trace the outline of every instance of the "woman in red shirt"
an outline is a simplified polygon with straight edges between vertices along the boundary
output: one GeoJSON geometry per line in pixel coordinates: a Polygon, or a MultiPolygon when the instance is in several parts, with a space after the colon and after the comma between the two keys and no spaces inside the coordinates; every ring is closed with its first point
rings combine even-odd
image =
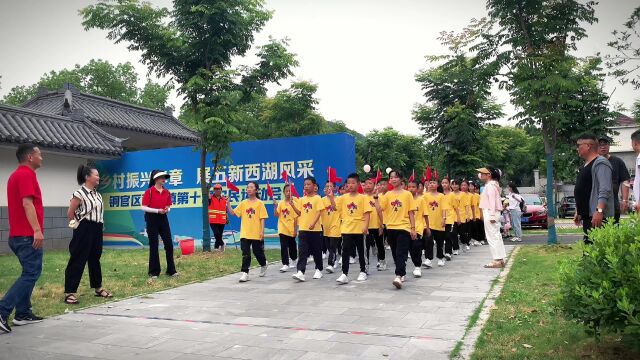
{"type": "Polygon", "coordinates": [[[160,274],[161,270],[158,246],[159,245],[158,236],[162,238],[166,255],[167,269],[166,273],[170,276],[177,276],[173,255],[173,243],[167,214],[169,213],[172,202],[171,194],[164,186],[166,180],[170,177],[165,171],[159,170],[153,170],[150,177],[149,184],[149,189],[144,193],[142,201],[142,209],[145,213],[145,218],[150,250],[149,257],[149,265],[148,274],[152,279],[156,279],[160,274]]]}

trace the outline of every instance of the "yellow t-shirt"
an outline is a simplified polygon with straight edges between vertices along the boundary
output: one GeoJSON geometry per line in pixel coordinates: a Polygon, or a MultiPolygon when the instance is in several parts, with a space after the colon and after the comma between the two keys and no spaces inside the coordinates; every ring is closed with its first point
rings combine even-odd
{"type": "Polygon", "coordinates": [[[480,219],[481,217],[481,211],[479,208],[480,199],[480,195],[476,193],[475,192],[472,196],[473,200],[472,202],[475,208],[475,212],[474,217],[476,219],[480,219]]]}
{"type": "MultiPolygon", "coordinates": [[[[278,221],[278,230],[279,234],[290,236],[294,236],[295,230],[295,220],[297,217],[297,215],[291,206],[284,200],[279,203],[277,208],[277,212],[279,216],[278,221]]],[[[297,209],[300,210],[300,207],[298,202],[299,200],[293,197],[293,201],[297,209]]]]}
{"type": "MultiPolygon", "coordinates": [[[[386,227],[387,223],[388,223],[387,220],[390,214],[389,215],[388,210],[382,209],[382,222],[385,227],[386,227]]],[[[379,200],[382,200],[386,193],[382,194],[379,194],[379,200]]],[[[388,191],[387,192],[388,194],[388,191]]]]}
{"type": "Polygon", "coordinates": [[[473,198],[473,194],[472,194],[468,192],[464,192],[462,198],[463,203],[466,210],[466,217],[467,221],[473,220],[474,216],[474,213],[472,208],[473,198]]]}
{"type": "Polygon", "coordinates": [[[369,229],[379,229],[381,225],[380,219],[378,215],[377,211],[375,207],[375,200],[372,195],[364,195],[368,197],[367,198],[372,209],[372,211],[370,217],[369,225],[369,229]]]}
{"type": "Polygon", "coordinates": [[[380,205],[384,213],[384,218],[388,229],[411,231],[409,212],[417,210],[417,205],[413,198],[412,194],[409,191],[403,190],[399,192],[393,191],[388,191],[383,197],[379,197],[380,205]]]}
{"type": "MultiPolygon", "coordinates": [[[[423,202],[429,219],[429,229],[437,231],[443,231],[446,229],[442,226],[443,220],[443,213],[447,205],[446,196],[441,193],[436,193],[435,195],[427,191],[423,198],[423,202]]],[[[451,223],[453,223],[455,219],[451,218],[451,223]]],[[[449,221],[449,217],[447,217],[447,222],[449,221]]]]}
{"type": "Polygon", "coordinates": [[[454,207],[458,210],[460,218],[460,223],[465,223],[467,220],[467,214],[465,206],[465,196],[463,192],[459,191],[456,195],[454,192],[454,207]]]}
{"type": "Polygon", "coordinates": [[[299,202],[301,215],[299,216],[298,221],[299,231],[308,231],[321,232],[322,230],[321,222],[319,221],[316,223],[313,229],[308,228],[314,220],[321,214],[324,209],[322,198],[317,195],[312,196],[305,196],[300,198],[299,202]]]}
{"type": "Polygon", "coordinates": [[[453,192],[449,192],[449,193],[444,195],[444,208],[446,211],[446,224],[453,225],[457,219],[456,210],[459,204],[458,200],[453,192]]]}
{"type": "MultiPolygon", "coordinates": [[[[323,231],[323,235],[327,237],[341,237],[340,224],[340,214],[338,210],[331,205],[330,200],[326,197],[322,198],[323,204],[325,210],[322,211],[321,218],[323,231]]],[[[340,197],[337,197],[333,200],[337,202],[340,197]]]]}
{"type": "Polygon", "coordinates": [[[357,193],[356,195],[346,194],[336,199],[336,203],[340,216],[342,222],[341,227],[341,234],[362,234],[364,227],[364,218],[366,213],[372,214],[372,209],[367,196],[357,193]]]}
{"type": "Polygon", "coordinates": [[[415,218],[416,232],[418,235],[422,236],[425,231],[426,225],[424,217],[425,213],[425,205],[423,195],[418,195],[414,200],[416,204],[416,211],[414,214],[415,218]]]}
{"type": "Polygon", "coordinates": [[[252,202],[248,199],[241,202],[234,210],[235,215],[241,218],[241,225],[240,238],[250,240],[261,240],[262,227],[261,224],[261,219],[268,219],[268,214],[265,205],[261,200],[257,199],[252,202]]]}

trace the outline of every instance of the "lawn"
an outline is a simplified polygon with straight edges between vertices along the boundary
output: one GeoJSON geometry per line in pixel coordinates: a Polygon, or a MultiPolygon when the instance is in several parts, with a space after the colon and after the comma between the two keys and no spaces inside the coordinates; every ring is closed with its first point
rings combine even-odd
{"type": "Polygon", "coordinates": [[[568,256],[581,256],[577,247],[565,246],[524,246],[517,255],[501,293],[479,338],[472,359],[617,359],[640,359],[640,353],[634,353],[622,344],[619,336],[605,336],[599,344],[584,332],[584,327],[571,321],[566,320],[553,304],[558,295],[558,281],[557,272],[560,261],[568,256]]]}
{"type": "MultiPolygon", "coordinates": [[[[229,248],[224,254],[216,253],[198,253],[187,256],[180,256],[180,251],[176,250],[176,266],[181,275],[177,277],[160,276],[156,281],[150,281],[147,275],[148,250],[121,250],[105,249],[101,259],[103,275],[103,286],[114,294],[112,301],[138,295],[145,294],[230,274],[240,272],[241,254],[239,250],[229,248]]],[[[50,316],[63,313],[67,310],[73,310],[110,301],[95,297],[93,291],[89,286],[88,275],[86,269],[78,292],[80,305],[68,305],[64,303],[64,273],[69,256],[67,251],[47,251],[45,254],[42,274],[33,292],[32,301],[35,313],[41,316],[50,316]]],[[[4,294],[22,271],[16,257],[12,255],[2,255],[0,259],[0,294],[4,294]]],[[[267,260],[271,262],[279,259],[279,249],[266,249],[267,260]]],[[[166,269],[163,250],[160,250],[162,269],[166,269]]],[[[251,265],[258,266],[255,257],[251,265]]],[[[257,270],[252,270],[253,274],[257,275],[257,270]]],[[[278,271],[275,267],[269,271],[278,271]]]]}

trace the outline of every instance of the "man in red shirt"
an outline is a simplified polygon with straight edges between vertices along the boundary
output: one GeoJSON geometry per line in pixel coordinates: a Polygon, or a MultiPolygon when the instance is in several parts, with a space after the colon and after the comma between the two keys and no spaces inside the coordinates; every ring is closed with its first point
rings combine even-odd
{"type": "MultiPolygon", "coordinates": [[[[209,221],[215,240],[214,249],[218,249],[223,253],[225,245],[223,239],[223,234],[225,226],[227,222],[227,200],[221,195],[222,191],[222,187],[220,184],[216,184],[213,189],[215,190],[209,200],[209,221]]],[[[210,245],[209,248],[204,251],[210,251],[210,245]]]]}
{"type": "Polygon", "coordinates": [[[33,289],[42,272],[43,246],[43,207],[41,191],[37,179],[35,171],[41,166],[42,156],[39,148],[31,144],[23,144],[18,147],[16,154],[20,165],[10,176],[7,183],[9,230],[9,245],[22,266],[22,273],[0,301],[0,330],[6,333],[12,332],[7,320],[15,307],[16,312],[13,322],[14,327],[42,321],[42,318],[33,314],[30,300],[33,289]]]}

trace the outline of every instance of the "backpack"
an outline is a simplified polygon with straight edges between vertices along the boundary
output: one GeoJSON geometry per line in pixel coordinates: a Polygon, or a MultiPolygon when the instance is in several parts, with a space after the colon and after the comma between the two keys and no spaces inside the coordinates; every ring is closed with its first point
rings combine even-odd
{"type": "Polygon", "coordinates": [[[518,200],[519,202],[519,207],[522,213],[526,213],[527,209],[526,203],[523,197],[521,196],[520,195],[520,200],[518,200]]]}

